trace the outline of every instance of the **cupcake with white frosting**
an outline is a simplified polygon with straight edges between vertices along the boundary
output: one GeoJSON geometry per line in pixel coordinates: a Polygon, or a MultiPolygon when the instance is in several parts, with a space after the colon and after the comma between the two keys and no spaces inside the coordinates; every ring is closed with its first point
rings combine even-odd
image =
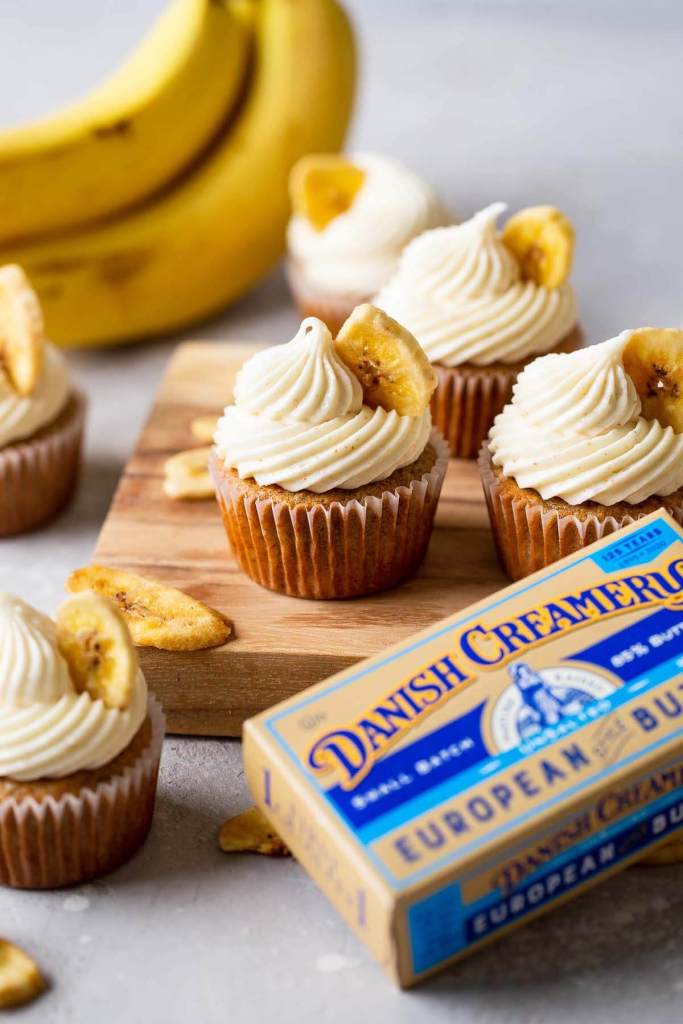
{"type": "Polygon", "coordinates": [[[288,254],[288,277],[295,302],[302,317],[317,316],[335,333],[356,306],[370,300],[394,274],[402,249],[415,237],[427,229],[447,222],[447,218],[432,186],[395,160],[377,154],[357,153],[346,158],[333,155],[306,156],[293,168],[291,179],[292,213],[287,232],[288,254]]]}
{"type": "Polygon", "coordinates": [[[41,313],[37,298],[19,267],[10,265],[0,268],[0,537],[26,532],[44,523],[60,512],[72,495],[77,481],[85,408],[84,399],[72,386],[65,361],[57,349],[45,339],[41,313]]]}
{"type": "Polygon", "coordinates": [[[576,348],[580,343],[574,291],[566,279],[571,265],[573,233],[568,221],[557,211],[546,206],[519,212],[500,233],[496,224],[507,205],[495,202],[463,224],[427,231],[406,247],[395,275],[372,301],[408,327],[424,348],[438,373],[438,385],[431,405],[435,423],[446,438],[453,456],[475,458],[495,417],[511,396],[512,384],[528,360],[552,350],[576,348]]]}
{"type": "MultiPolygon", "coordinates": [[[[683,333],[641,329],[570,354],[549,354],[532,362],[517,379],[511,403],[497,417],[480,455],[480,468],[500,560],[515,580],[543,567],[660,508],[664,508],[683,524],[683,435],[670,424],[670,400],[663,386],[659,391],[638,371],[636,386],[634,357],[642,369],[643,342],[654,334],[679,336],[679,356],[683,356],[683,333]]],[[[662,384],[663,357],[657,357],[651,371],[662,384]]]]}
{"type": "Polygon", "coordinates": [[[0,592],[0,884],[23,888],[54,888],[79,883],[114,869],[130,857],[146,837],[151,823],[164,727],[162,709],[149,693],[125,624],[114,608],[105,607],[99,596],[78,597],[82,624],[84,603],[94,604],[95,616],[86,624],[92,640],[98,628],[97,647],[81,631],[77,640],[88,663],[85,671],[130,677],[125,697],[110,701],[103,689],[95,696],[83,683],[83,674],[73,673],[55,622],[14,596],[0,592]],[[114,633],[106,636],[106,621],[114,622],[114,633]],[[114,659],[121,659],[114,672],[114,659]]]}
{"type": "MultiPolygon", "coordinates": [[[[292,341],[257,353],[242,367],[235,384],[234,403],[226,408],[217,428],[211,468],[230,545],[241,568],[261,585],[296,597],[341,598],[366,594],[389,587],[414,572],[424,557],[448,460],[444,441],[432,428],[429,399],[433,385],[428,386],[412,415],[404,415],[369,398],[356,374],[349,369],[324,322],[308,317],[292,341]]],[[[405,333],[399,341],[408,343],[407,374],[414,352],[430,374],[429,364],[414,339],[405,333]]],[[[402,330],[371,307],[362,307],[356,320],[362,320],[366,310],[388,322],[390,329],[402,330]]]]}

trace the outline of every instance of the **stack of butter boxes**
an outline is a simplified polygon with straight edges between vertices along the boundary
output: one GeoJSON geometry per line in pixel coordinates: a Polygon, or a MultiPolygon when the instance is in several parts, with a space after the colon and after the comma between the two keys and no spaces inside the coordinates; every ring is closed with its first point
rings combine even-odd
{"type": "Polygon", "coordinates": [[[510,587],[247,722],[245,733],[245,764],[252,793],[266,815],[354,931],[401,985],[410,985],[520,923],[551,908],[633,862],[683,828],[683,531],[662,511],[510,587]]]}

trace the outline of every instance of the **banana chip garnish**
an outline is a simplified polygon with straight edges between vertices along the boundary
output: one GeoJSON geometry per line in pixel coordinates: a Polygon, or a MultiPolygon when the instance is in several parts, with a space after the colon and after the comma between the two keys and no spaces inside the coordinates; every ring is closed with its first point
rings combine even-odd
{"type": "Polygon", "coordinates": [[[242,813],[227,820],[220,829],[219,844],[222,851],[228,853],[251,852],[268,856],[279,857],[292,856],[289,849],[258,808],[254,806],[242,813]]]}
{"type": "Polygon", "coordinates": [[[205,445],[211,445],[218,425],[219,417],[206,415],[198,417],[192,420],[191,425],[191,431],[194,437],[200,442],[205,445]]]}
{"type": "Polygon", "coordinates": [[[135,574],[99,565],[93,565],[74,571],[66,582],[66,589],[73,594],[85,590],[93,590],[113,600],[127,624],[135,645],[174,651],[192,651],[220,646],[226,642],[232,631],[231,626],[222,615],[202,602],[179,590],[135,574]]]}
{"type": "Polygon", "coordinates": [[[21,267],[12,264],[0,267],[0,363],[15,393],[25,397],[32,394],[42,371],[44,354],[44,327],[42,313],[38,299],[21,267]]]}
{"type": "Polygon", "coordinates": [[[71,677],[78,692],[88,692],[94,700],[102,700],[106,707],[123,710],[129,707],[135,691],[138,673],[138,659],[127,623],[114,601],[93,590],[85,590],[67,599],[57,611],[57,646],[68,665],[71,677]]]}
{"type": "Polygon", "coordinates": [[[562,212],[552,206],[537,206],[523,209],[509,218],[502,232],[502,240],[518,260],[524,277],[547,289],[556,289],[568,279],[572,266],[574,247],[574,231],[571,223],[562,212]]]}
{"type": "Polygon", "coordinates": [[[0,1009],[15,1007],[28,1003],[39,996],[46,989],[46,984],[37,965],[22,949],[5,939],[0,939],[0,1009]]]}
{"type": "Polygon", "coordinates": [[[632,332],[624,348],[623,359],[624,368],[633,381],[641,401],[643,415],[649,419],[657,419],[664,427],[671,426],[676,433],[683,433],[683,331],[671,328],[641,328],[632,332]]]}
{"type": "Polygon", "coordinates": [[[389,411],[394,410],[401,415],[420,417],[428,406],[437,383],[436,375],[425,352],[412,334],[380,309],[370,304],[364,304],[356,307],[342,327],[335,341],[336,352],[361,383],[365,403],[372,407],[380,406],[389,411]]]}
{"type": "Polygon", "coordinates": [[[316,231],[322,231],[331,221],[350,208],[366,177],[364,170],[338,154],[311,154],[303,157],[295,164],[290,175],[290,197],[294,211],[307,219],[316,231]]]}
{"type": "Polygon", "coordinates": [[[208,469],[208,461],[211,447],[202,447],[180,452],[168,459],[164,465],[164,491],[168,497],[181,500],[204,500],[214,496],[215,490],[208,469]]]}

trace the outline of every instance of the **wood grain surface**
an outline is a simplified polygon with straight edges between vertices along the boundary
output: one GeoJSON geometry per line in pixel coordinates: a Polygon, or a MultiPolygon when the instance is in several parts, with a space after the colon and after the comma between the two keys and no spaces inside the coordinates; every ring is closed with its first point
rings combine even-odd
{"type": "Polygon", "coordinates": [[[244,719],[500,588],[506,581],[496,561],[476,464],[451,460],[427,558],[417,576],[391,591],[364,599],[316,603],[267,592],[241,573],[233,562],[215,501],[181,502],[168,499],[162,491],[163,463],[171,453],[197,445],[189,429],[194,417],[219,411],[231,399],[234,377],[241,364],[259,346],[193,342],[180,345],[170,362],[149,417],[119,485],[96,547],[95,560],[153,577],[183,589],[225,613],[234,623],[234,637],[220,649],[183,654],[141,649],[142,664],[150,684],[165,705],[171,732],[239,737],[244,719]]]}

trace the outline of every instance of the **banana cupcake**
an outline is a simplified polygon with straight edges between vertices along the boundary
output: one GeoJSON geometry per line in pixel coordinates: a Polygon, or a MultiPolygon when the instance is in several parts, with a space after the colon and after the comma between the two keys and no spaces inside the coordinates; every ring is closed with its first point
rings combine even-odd
{"type": "Polygon", "coordinates": [[[55,347],[45,339],[42,316],[38,300],[20,267],[13,265],[0,267],[0,537],[14,535],[34,529],[56,515],[72,496],[77,481],[85,408],[84,400],[71,384],[64,359],[55,347]]]}
{"type": "Polygon", "coordinates": [[[624,333],[601,344],[569,354],[551,354],[535,360],[517,379],[512,401],[497,418],[480,455],[480,468],[494,535],[502,564],[513,579],[521,578],[662,507],[683,524],[683,331],[646,328],[624,333]]]}
{"type": "Polygon", "coordinates": [[[436,368],[439,382],[431,405],[435,424],[444,435],[454,457],[475,458],[495,418],[510,397],[515,378],[529,360],[548,351],[572,349],[580,345],[574,292],[567,281],[571,268],[574,232],[568,220],[552,207],[529,208],[510,218],[501,234],[496,223],[507,206],[496,202],[463,224],[427,231],[408,245],[402,256],[396,274],[372,301],[401,322],[415,335],[436,368]]]}
{"type": "Polygon", "coordinates": [[[125,621],[110,601],[90,591],[69,598],[59,610],[56,623],[10,594],[0,594],[0,884],[29,889],[55,888],[83,882],[112,870],[127,860],[144,841],[152,820],[164,727],[162,710],[147,689],[125,621]]]}
{"type": "Polygon", "coordinates": [[[359,153],[347,158],[337,155],[312,155],[302,158],[291,171],[290,186],[293,213],[288,228],[288,276],[293,296],[302,317],[317,315],[335,333],[357,305],[367,302],[389,279],[396,268],[401,251],[412,238],[429,228],[448,221],[434,191],[423,179],[394,160],[375,154],[359,153]]]}
{"type": "Polygon", "coordinates": [[[310,598],[348,598],[386,589],[413,573],[422,561],[429,541],[448,456],[444,440],[432,428],[429,402],[436,381],[424,352],[408,332],[371,305],[356,308],[335,341],[322,320],[307,317],[292,342],[257,353],[243,367],[236,380],[234,404],[227,407],[217,429],[210,466],[229,542],[241,568],[260,585],[289,595],[310,598]]]}

